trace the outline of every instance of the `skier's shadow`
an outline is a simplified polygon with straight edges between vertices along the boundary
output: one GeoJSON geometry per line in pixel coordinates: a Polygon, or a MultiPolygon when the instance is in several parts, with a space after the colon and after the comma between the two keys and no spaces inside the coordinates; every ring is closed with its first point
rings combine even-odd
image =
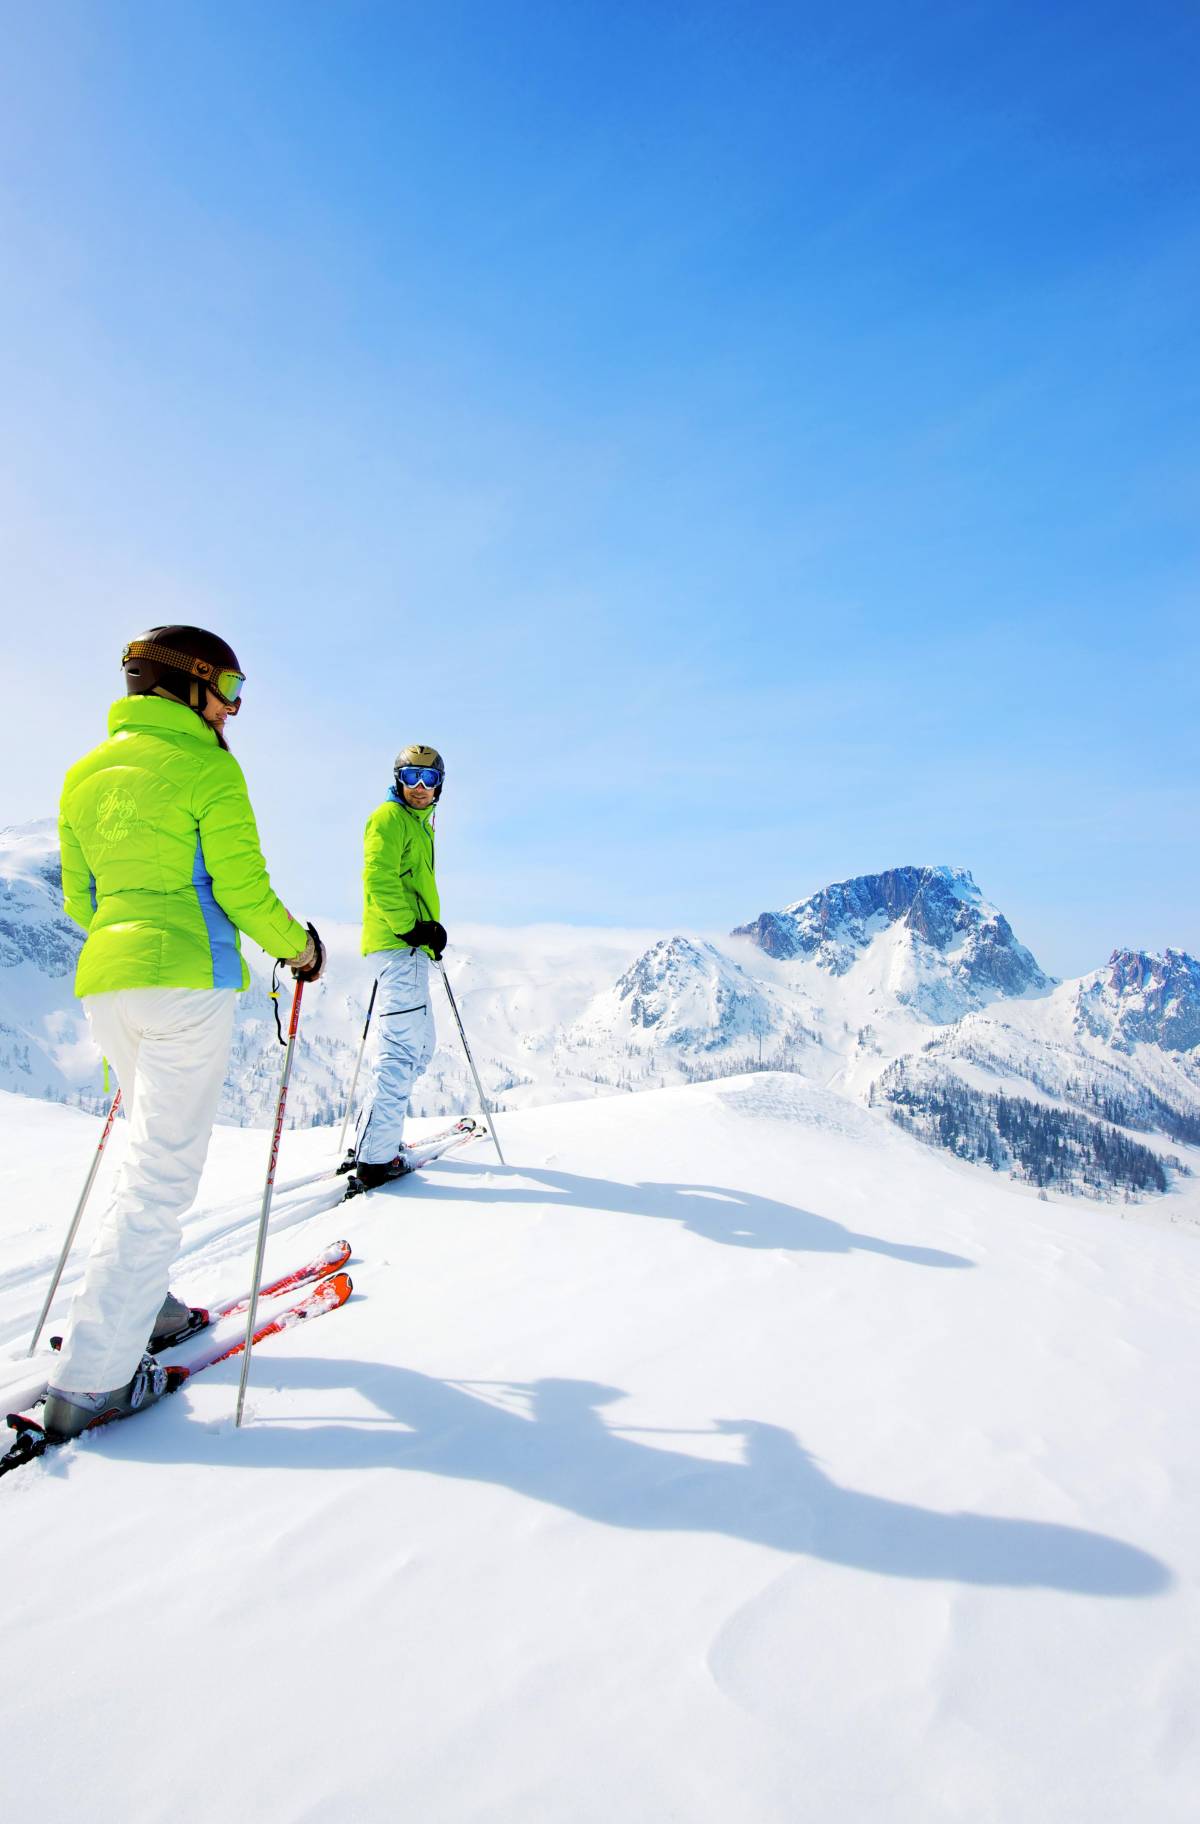
{"type": "MultiPolygon", "coordinates": [[[[473,1204],[508,1203],[559,1205],[677,1222],[691,1232],[714,1243],[745,1248],[822,1253],[870,1252],[911,1264],[936,1268],[970,1268],[976,1264],[966,1257],[939,1249],[890,1241],[848,1229],[836,1220],[757,1194],[718,1185],[648,1181],[632,1184],[544,1168],[514,1167],[517,1183],[471,1184],[470,1197],[473,1204]],[[543,1197],[528,1189],[530,1182],[549,1193],[543,1197]]],[[[421,1186],[421,1203],[459,1200],[464,1193],[453,1181],[455,1174],[477,1177],[478,1169],[459,1162],[440,1162],[437,1174],[421,1186]]],[[[401,1188],[391,1194],[402,1202],[406,1191],[401,1188]]]]}
{"type": "Polygon", "coordinates": [[[392,1468],[496,1485],[602,1525],[637,1530],[717,1534],[882,1575],[1114,1597],[1148,1597],[1169,1588],[1172,1576],[1160,1561],[1135,1546],[1097,1532],[1060,1524],[983,1514],[943,1512],[843,1487],[826,1474],[786,1428],[748,1418],[719,1419],[710,1434],[742,1441],[739,1460],[708,1460],[639,1440],[639,1428],[606,1423],[602,1409],[624,1396],[615,1388],[583,1380],[546,1377],[530,1383],[458,1383],[379,1363],[280,1357],[271,1363],[271,1383],[293,1391],[357,1388],[375,1405],[379,1416],[331,1422],[307,1414],[254,1424],[244,1431],[184,1423],[173,1401],[137,1424],[104,1433],[103,1449],[127,1458],[249,1470],[392,1468]]]}

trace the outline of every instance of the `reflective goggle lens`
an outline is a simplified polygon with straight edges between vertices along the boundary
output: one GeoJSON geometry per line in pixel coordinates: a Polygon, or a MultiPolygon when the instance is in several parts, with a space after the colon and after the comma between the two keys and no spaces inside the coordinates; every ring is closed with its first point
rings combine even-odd
{"type": "Polygon", "coordinates": [[[218,672],[212,682],[212,686],[223,700],[231,704],[238,701],[242,687],[245,681],[244,675],[232,670],[218,672]]]}
{"type": "Polygon", "coordinates": [[[411,789],[422,785],[432,790],[436,789],[442,781],[442,774],[437,769],[422,767],[406,766],[398,769],[398,774],[401,784],[411,789]]]}

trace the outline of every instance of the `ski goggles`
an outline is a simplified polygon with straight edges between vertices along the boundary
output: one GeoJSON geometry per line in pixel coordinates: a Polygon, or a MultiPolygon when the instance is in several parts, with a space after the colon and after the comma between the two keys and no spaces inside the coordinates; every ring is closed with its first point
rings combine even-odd
{"type": "Polygon", "coordinates": [[[131,659],[141,658],[174,668],[205,683],[233,714],[237,714],[240,707],[240,693],[245,681],[244,675],[234,669],[220,668],[206,661],[179,653],[154,641],[137,640],[125,646],[122,656],[123,665],[131,659]]]}
{"type": "Polygon", "coordinates": [[[426,767],[404,766],[397,769],[397,777],[400,784],[411,789],[422,786],[435,791],[442,783],[443,775],[438,769],[426,767]]]}

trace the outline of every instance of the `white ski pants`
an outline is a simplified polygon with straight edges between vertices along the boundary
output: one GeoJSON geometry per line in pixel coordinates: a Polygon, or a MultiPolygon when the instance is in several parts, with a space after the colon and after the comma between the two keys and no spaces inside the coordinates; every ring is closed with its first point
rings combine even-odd
{"type": "Polygon", "coordinates": [[[393,1159],[400,1148],[412,1085],[431,1057],[436,1039],[430,999],[429,958],[423,950],[402,949],[373,952],[367,960],[375,967],[378,985],[375,1007],[376,1047],[372,1093],[364,1099],[356,1132],[356,1157],[360,1163],[381,1164],[393,1159]]]}
{"type": "Polygon", "coordinates": [[[194,1199],[205,1160],[228,1059],[237,990],[149,989],[127,989],[83,998],[93,1038],[116,1069],[128,1131],[124,1160],[86,1267],[84,1283],[73,1304],[62,1354],[55,1366],[53,1384],[64,1391],[112,1391],[126,1384],[135,1372],[168,1289],[170,1270],[181,1240],[180,1218],[194,1199]]]}

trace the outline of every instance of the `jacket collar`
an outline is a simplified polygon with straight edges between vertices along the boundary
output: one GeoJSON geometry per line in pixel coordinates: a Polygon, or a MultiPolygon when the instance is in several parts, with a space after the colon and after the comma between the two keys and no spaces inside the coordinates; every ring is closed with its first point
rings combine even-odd
{"type": "Polygon", "coordinates": [[[397,805],[409,815],[424,824],[428,824],[436,807],[435,802],[421,809],[412,806],[407,803],[397,788],[393,784],[388,793],[388,799],[397,805]]]}
{"type": "Polygon", "coordinates": [[[127,731],[173,731],[209,744],[216,744],[216,730],[186,705],[169,699],[149,695],[120,698],[110,706],[108,718],[109,735],[114,735],[127,731]]]}

